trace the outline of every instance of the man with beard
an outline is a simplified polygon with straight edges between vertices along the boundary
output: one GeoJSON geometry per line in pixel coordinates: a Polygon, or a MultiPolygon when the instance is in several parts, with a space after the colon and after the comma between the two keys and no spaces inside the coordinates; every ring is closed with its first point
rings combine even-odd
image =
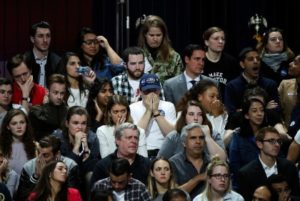
{"type": "Polygon", "coordinates": [[[280,150],[282,142],[280,135],[276,129],[272,127],[265,127],[258,131],[255,137],[256,144],[260,151],[258,158],[252,161],[240,169],[237,177],[238,187],[238,192],[243,196],[246,201],[251,200],[253,193],[257,187],[268,184],[268,179],[271,175],[276,174],[280,174],[284,176],[290,186],[292,195],[299,195],[299,179],[297,169],[295,165],[290,161],[289,161],[284,158],[278,157],[280,150]]]}
{"type": "MultiPolygon", "coordinates": [[[[144,74],[145,64],[144,58],[144,54],[142,49],[138,47],[130,47],[126,49],[125,49],[122,56],[126,70],[126,72],[112,78],[112,82],[114,90],[114,94],[122,95],[127,97],[127,100],[129,104],[139,101],[141,98],[141,93],[139,89],[139,85],[140,79],[144,74]]],[[[162,99],[164,99],[163,90],[161,90],[160,97],[162,99]]]]}
{"type": "Polygon", "coordinates": [[[229,113],[234,113],[241,109],[243,95],[246,89],[251,87],[258,86],[264,89],[268,94],[268,99],[266,102],[267,108],[272,109],[279,109],[279,99],[276,82],[270,79],[260,76],[260,72],[261,60],[257,51],[257,50],[251,47],[247,47],[241,50],[239,55],[240,65],[243,69],[241,75],[227,83],[225,90],[224,103],[229,113]]]}
{"type": "Polygon", "coordinates": [[[185,93],[187,91],[195,85],[198,81],[207,79],[217,83],[217,81],[213,80],[213,79],[203,75],[202,74],[204,67],[205,51],[200,45],[194,44],[190,44],[185,48],[183,53],[183,57],[185,64],[185,71],[179,75],[176,76],[165,81],[164,86],[164,90],[166,101],[169,101],[176,105],[185,93]]]}
{"type": "Polygon", "coordinates": [[[60,60],[59,56],[53,52],[49,51],[51,40],[51,27],[49,23],[44,21],[42,21],[32,25],[30,33],[30,40],[33,45],[33,49],[25,53],[26,59],[26,64],[32,69],[33,81],[46,88],[47,77],[56,72],[57,65],[60,60]]]}

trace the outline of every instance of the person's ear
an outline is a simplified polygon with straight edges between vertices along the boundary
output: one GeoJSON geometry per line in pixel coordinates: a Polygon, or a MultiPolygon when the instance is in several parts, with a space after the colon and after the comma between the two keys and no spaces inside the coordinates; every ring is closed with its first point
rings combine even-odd
{"type": "Polygon", "coordinates": [[[260,141],[256,141],[256,144],[259,149],[262,149],[263,147],[263,142],[260,141]]]}
{"type": "Polygon", "coordinates": [[[239,63],[242,69],[244,69],[245,68],[244,63],[245,62],[241,61],[239,63]]]}
{"type": "Polygon", "coordinates": [[[34,42],[34,37],[30,36],[30,40],[33,44],[34,42]]]}

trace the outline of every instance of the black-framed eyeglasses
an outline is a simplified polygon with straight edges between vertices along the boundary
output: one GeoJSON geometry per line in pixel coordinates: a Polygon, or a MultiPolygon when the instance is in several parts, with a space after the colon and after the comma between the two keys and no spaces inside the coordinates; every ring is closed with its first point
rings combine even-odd
{"type": "Polygon", "coordinates": [[[224,179],[225,180],[229,179],[230,175],[228,174],[213,174],[209,176],[214,177],[218,180],[224,179]]]}
{"type": "Polygon", "coordinates": [[[284,144],[282,143],[284,142],[280,139],[264,139],[266,140],[262,140],[262,142],[267,142],[273,145],[277,144],[276,143],[280,145],[284,144]]]}
{"type": "Polygon", "coordinates": [[[84,44],[89,45],[93,45],[91,44],[98,45],[99,43],[99,42],[96,38],[95,40],[91,40],[83,41],[84,44]]]}

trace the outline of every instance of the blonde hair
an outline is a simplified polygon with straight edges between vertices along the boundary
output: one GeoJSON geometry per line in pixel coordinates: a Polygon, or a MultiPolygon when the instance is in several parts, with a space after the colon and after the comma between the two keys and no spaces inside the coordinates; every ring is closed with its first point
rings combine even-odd
{"type": "MultiPolygon", "coordinates": [[[[214,168],[218,166],[222,166],[226,168],[229,174],[229,166],[225,161],[221,160],[219,156],[217,155],[216,155],[212,157],[211,161],[208,166],[207,169],[207,177],[211,178],[211,177],[213,173],[214,168]]],[[[204,194],[205,194],[208,200],[209,201],[213,201],[212,197],[212,193],[211,186],[206,180],[206,185],[204,190],[203,193],[204,194]]],[[[229,183],[227,188],[225,192],[225,194],[230,191],[231,191],[231,182],[229,177],[229,183]]]]}

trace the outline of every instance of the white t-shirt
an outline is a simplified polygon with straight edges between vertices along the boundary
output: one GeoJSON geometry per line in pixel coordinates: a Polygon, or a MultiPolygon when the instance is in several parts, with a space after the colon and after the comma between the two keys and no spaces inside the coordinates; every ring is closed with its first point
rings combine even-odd
{"type": "MultiPolygon", "coordinates": [[[[115,129],[115,127],[113,126],[103,125],[98,128],[96,134],[99,141],[101,158],[103,158],[112,153],[116,150],[115,137],[114,133],[115,129]]],[[[140,128],[138,128],[140,133],[139,139],[139,143],[137,153],[145,157],[148,157],[146,142],[145,132],[144,129],[140,128]]]]}
{"type": "Polygon", "coordinates": [[[119,191],[121,192],[113,191],[113,194],[114,200],[119,201],[125,201],[125,191],[119,191]]]}
{"type": "MultiPolygon", "coordinates": [[[[147,142],[147,150],[161,149],[160,148],[165,138],[158,125],[154,117],[150,119],[147,129],[145,131],[147,142]]],[[[176,123],[176,111],[174,106],[173,103],[165,101],[160,100],[158,109],[159,109],[161,115],[164,116],[169,123],[175,125],[176,123]]],[[[135,124],[137,124],[143,116],[146,110],[145,106],[143,105],[143,101],[139,101],[135,103],[130,104],[131,116],[135,124]]]]}
{"type": "Polygon", "coordinates": [[[139,89],[139,85],[140,79],[139,80],[135,80],[131,79],[128,77],[128,79],[129,83],[133,90],[134,94],[135,95],[131,97],[131,103],[136,102],[138,101],[141,95],[141,93],[139,89]]]}
{"type": "Polygon", "coordinates": [[[75,106],[81,106],[85,108],[86,107],[89,91],[87,90],[85,90],[85,95],[83,92],[80,97],[80,90],[78,89],[70,88],[70,95],[67,101],[67,105],[70,107],[75,106]]]}

